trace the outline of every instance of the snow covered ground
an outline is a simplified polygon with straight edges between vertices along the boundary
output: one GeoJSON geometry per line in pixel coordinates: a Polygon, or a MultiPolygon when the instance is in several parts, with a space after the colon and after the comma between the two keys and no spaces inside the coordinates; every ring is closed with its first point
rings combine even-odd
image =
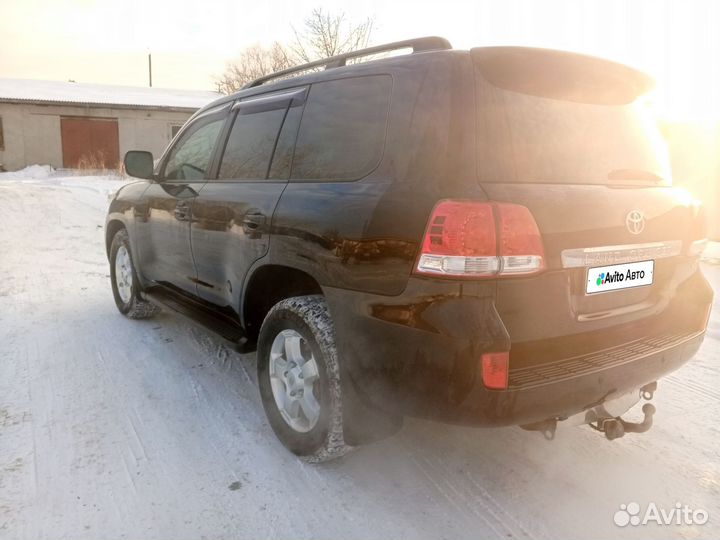
{"type": "MultiPolygon", "coordinates": [[[[110,177],[63,177],[39,169],[21,174],[0,174],[0,538],[365,538],[698,538],[720,537],[720,308],[718,295],[707,339],[692,363],[662,381],[654,402],[658,410],[652,431],[610,442],[586,427],[561,430],[553,443],[517,428],[476,430],[409,419],[396,437],[361,449],[334,463],[310,466],[284,451],[264,419],[254,374],[253,356],[231,352],[216,338],[167,313],[148,321],[128,321],[117,312],[112,299],[103,242],[103,226],[108,197],[124,180],[110,177]],[[707,525],[615,526],[612,515],[631,502],[672,510],[677,502],[710,513],[707,525]]],[[[720,293],[720,265],[705,263],[703,269],[720,293]]]]}

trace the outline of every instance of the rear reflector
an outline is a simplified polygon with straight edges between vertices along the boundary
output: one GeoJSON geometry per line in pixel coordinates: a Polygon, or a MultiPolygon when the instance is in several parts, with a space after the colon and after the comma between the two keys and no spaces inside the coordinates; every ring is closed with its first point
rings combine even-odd
{"type": "Polygon", "coordinates": [[[482,376],[484,385],[490,389],[507,389],[508,385],[509,361],[509,352],[490,353],[486,353],[482,354],[482,376]]]}
{"type": "Polygon", "coordinates": [[[444,200],[436,205],[428,223],[416,269],[416,273],[466,277],[487,277],[534,274],[544,269],[544,253],[542,241],[537,225],[529,209],[523,206],[506,203],[444,200]]]}

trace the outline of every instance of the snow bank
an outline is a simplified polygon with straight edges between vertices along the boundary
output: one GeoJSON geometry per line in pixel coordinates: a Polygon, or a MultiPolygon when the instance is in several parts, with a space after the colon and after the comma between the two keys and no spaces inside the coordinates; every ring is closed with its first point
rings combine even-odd
{"type": "Polygon", "coordinates": [[[0,180],[33,179],[45,179],[49,177],[54,173],[54,169],[48,165],[31,165],[19,171],[7,172],[0,173],[0,180]]]}
{"type": "Polygon", "coordinates": [[[103,200],[108,200],[125,184],[136,181],[134,178],[114,174],[110,171],[101,171],[101,174],[89,174],[83,171],[69,169],[57,170],[48,165],[32,165],[18,171],[0,173],[0,182],[6,182],[8,186],[12,183],[41,185],[51,188],[62,188],[73,191],[77,194],[87,193],[89,198],[91,193],[101,194],[103,200]]]}

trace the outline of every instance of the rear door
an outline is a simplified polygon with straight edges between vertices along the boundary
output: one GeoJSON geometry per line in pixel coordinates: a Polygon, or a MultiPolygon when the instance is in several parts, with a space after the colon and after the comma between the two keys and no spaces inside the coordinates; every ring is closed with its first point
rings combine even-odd
{"type": "Polygon", "coordinates": [[[270,228],[275,207],[288,181],[293,150],[307,90],[303,87],[249,98],[238,102],[233,107],[232,124],[222,152],[216,177],[211,179],[201,190],[193,205],[193,221],[191,229],[191,242],[198,273],[198,292],[201,297],[217,305],[236,307],[239,293],[245,276],[252,264],[267,252],[270,238],[270,228]]]}
{"type": "Polygon", "coordinates": [[[136,235],[142,273],[147,279],[177,288],[183,291],[197,295],[197,273],[191,252],[190,235],[190,222],[193,202],[206,181],[210,163],[231,106],[227,105],[197,117],[188,124],[165,156],[157,182],[152,182],[144,194],[142,205],[138,208],[136,218],[136,235]]]}
{"type": "Polygon", "coordinates": [[[528,206],[538,224],[544,243],[547,271],[534,278],[498,281],[498,309],[515,343],[548,339],[596,331],[607,331],[607,345],[612,346],[618,326],[663,314],[683,280],[693,271],[693,262],[684,256],[697,228],[698,208],[684,191],[672,188],[667,151],[643,96],[650,83],[646,76],[627,67],[597,59],[555,51],[515,48],[493,48],[473,50],[476,75],[478,146],[477,171],[479,182],[491,200],[528,206]]]}

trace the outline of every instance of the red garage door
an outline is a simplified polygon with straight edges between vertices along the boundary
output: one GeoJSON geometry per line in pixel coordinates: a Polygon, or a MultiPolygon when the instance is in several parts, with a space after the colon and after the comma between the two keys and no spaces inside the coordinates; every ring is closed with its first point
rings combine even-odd
{"type": "Polygon", "coordinates": [[[112,169],[117,167],[119,159],[119,144],[117,119],[107,118],[73,117],[63,117],[61,121],[61,128],[63,159],[63,166],[69,168],[112,169]]]}

